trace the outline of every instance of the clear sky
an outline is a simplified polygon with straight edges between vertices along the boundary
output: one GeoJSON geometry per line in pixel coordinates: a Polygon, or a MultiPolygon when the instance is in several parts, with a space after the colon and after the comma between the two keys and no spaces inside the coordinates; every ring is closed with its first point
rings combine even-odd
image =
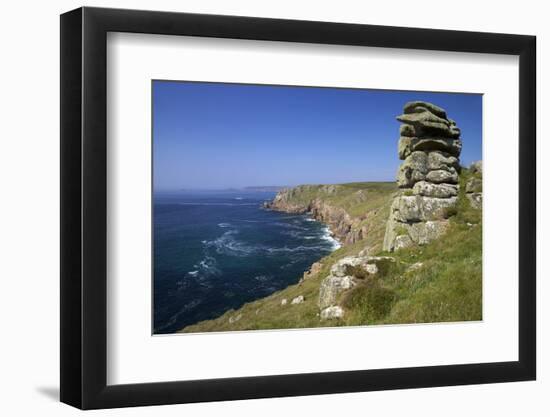
{"type": "Polygon", "coordinates": [[[340,183],[358,181],[394,181],[399,161],[397,151],[400,123],[394,118],[402,113],[403,105],[411,100],[425,100],[444,108],[450,118],[454,119],[462,132],[463,148],[461,156],[462,166],[482,158],[482,95],[414,92],[378,90],[250,85],[214,83],[153,81],[153,117],[154,189],[159,190],[190,188],[222,188],[269,185],[294,185],[312,183],[340,183]]]}

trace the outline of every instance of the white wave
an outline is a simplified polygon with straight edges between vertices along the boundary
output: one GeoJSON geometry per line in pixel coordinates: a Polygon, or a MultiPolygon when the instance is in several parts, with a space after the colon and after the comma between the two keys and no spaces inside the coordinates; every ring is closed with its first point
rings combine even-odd
{"type": "Polygon", "coordinates": [[[308,228],[292,223],[277,222],[273,222],[272,225],[277,226],[284,228],[286,228],[298,230],[302,230],[304,231],[309,230],[308,228]]]}
{"type": "Polygon", "coordinates": [[[333,252],[334,251],[338,249],[342,246],[340,242],[335,238],[334,237],[330,230],[328,226],[323,227],[323,233],[321,237],[321,239],[326,241],[330,243],[332,247],[333,252]]]}
{"type": "Polygon", "coordinates": [[[238,200],[243,200],[243,197],[236,197],[233,199],[238,200]]]}
{"type": "Polygon", "coordinates": [[[254,277],[254,280],[261,282],[265,282],[270,280],[273,277],[266,275],[259,275],[254,277]]]}
{"type": "Polygon", "coordinates": [[[221,228],[227,228],[233,226],[229,223],[218,223],[218,226],[221,228]]]}
{"type": "Polygon", "coordinates": [[[241,241],[235,236],[239,235],[237,230],[229,230],[216,239],[204,242],[204,245],[208,248],[213,248],[217,253],[232,256],[238,256],[243,257],[255,254],[275,254],[283,252],[288,253],[314,251],[321,251],[326,250],[326,246],[318,245],[307,246],[301,245],[294,247],[282,246],[284,247],[271,247],[259,244],[256,245],[241,241]]]}
{"type": "Polygon", "coordinates": [[[187,274],[191,276],[197,276],[199,272],[198,270],[192,270],[194,271],[189,271],[187,274]]]}
{"type": "Polygon", "coordinates": [[[284,230],[286,231],[282,231],[281,234],[287,235],[292,237],[295,238],[303,238],[300,231],[292,230],[284,230]]]}
{"type": "Polygon", "coordinates": [[[203,259],[198,263],[193,266],[198,269],[195,271],[198,272],[192,276],[194,276],[203,279],[208,276],[217,275],[221,274],[221,272],[217,265],[216,259],[212,256],[206,255],[204,259],[203,259]]]}
{"type": "Polygon", "coordinates": [[[221,236],[216,239],[206,242],[205,246],[209,247],[213,247],[217,253],[222,254],[238,256],[245,256],[249,255],[253,253],[257,250],[257,247],[249,245],[236,239],[235,235],[239,234],[237,230],[229,230],[221,236]]]}

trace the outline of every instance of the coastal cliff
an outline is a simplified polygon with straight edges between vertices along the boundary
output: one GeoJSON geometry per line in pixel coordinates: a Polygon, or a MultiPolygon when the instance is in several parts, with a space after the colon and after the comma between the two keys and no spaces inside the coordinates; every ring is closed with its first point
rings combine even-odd
{"type": "Polygon", "coordinates": [[[316,220],[328,225],[334,237],[340,241],[342,245],[350,245],[365,240],[365,244],[371,246],[370,250],[375,250],[381,247],[380,237],[382,232],[384,215],[388,213],[392,195],[398,190],[394,183],[376,183],[360,183],[321,185],[303,185],[279,191],[274,199],[264,204],[265,208],[278,211],[297,214],[308,213],[316,220]]]}
{"type": "Polygon", "coordinates": [[[303,185],[279,191],[274,199],[264,204],[265,209],[297,214],[307,213],[317,220],[326,223],[343,246],[312,265],[295,284],[261,299],[245,304],[240,309],[228,311],[217,319],[204,321],[184,328],[182,332],[304,328],[358,325],[451,322],[482,320],[482,162],[476,162],[469,168],[461,167],[458,158],[462,146],[459,129],[440,107],[424,102],[410,102],[404,106],[405,114],[397,118],[405,124],[401,127],[397,153],[404,162],[399,168],[396,183],[356,183],[332,185],[303,185]]]}

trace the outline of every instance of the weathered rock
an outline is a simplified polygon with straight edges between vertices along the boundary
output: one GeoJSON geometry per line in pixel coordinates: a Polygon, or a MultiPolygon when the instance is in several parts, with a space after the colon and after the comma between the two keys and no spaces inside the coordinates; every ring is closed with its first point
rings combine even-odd
{"type": "Polygon", "coordinates": [[[404,160],[397,173],[397,186],[406,190],[393,201],[386,227],[383,248],[390,251],[410,246],[414,244],[424,244],[441,236],[447,229],[449,223],[447,219],[456,213],[456,207],[458,199],[458,185],[460,166],[458,158],[462,148],[459,129],[454,120],[448,119],[445,110],[430,103],[415,100],[405,105],[403,114],[396,118],[404,124],[400,129],[400,137],[398,145],[398,154],[400,159],[404,160]]]}
{"type": "Polygon", "coordinates": [[[459,156],[462,148],[462,144],[461,140],[449,137],[425,137],[423,138],[415,137],[410,139],[409,148],[410,152],[417,151],[441,151],[446,152],[451,155],[457,157],[459,156]]]}
{"type": "Polygon", "coordinates": [[[303,294],[292,299],[291,304],[294,305],[303,303],[305,300],[305,296],[304,298],[303,294]]]}
{"type": "Polygon", "coordinates": [[[365,269],[368,262],[369,257],[365,256],[349,256],[339,260],[331,266],[330,274],[336,277],[344,277],[349,275],[349,269],[353,267],[361,267],[365,269]]]}
{"type": "Polygon", "coordinates": [[[453,184],[458,184],[458,175],[454,168],[449,168],[454,171],[442,170],[437,170],[428,172],[425,176],[426,181],[433,182],[431,183],[438,184],[444,183],[453,184]]]}
{"type": "MultiPolygon", "coordinates": [[[[384,238],[382,249],[386,251],[393,251],[395,243],[396,238],[398,235],[397,231],[398,223],[395,219],[395,212],[390,212],[389,220],[387,220],[384,238]]],[[[391,204],[395,204],[395,201],[391,204]]]]}
{"type": "Polygon", "coordinates": [[[320,262],[316,262],[314,263],[313,263],[308,271],[304,272],[302,279],[302,280],[306,280],[320,272],[323,266],[324,265],[320,262]]]}
{"type": "Polygon", "coordinates": [[[413,126],[411,125],[404,124],[400,126],[400,135],[406,137],[411,137],[415,136],[415,130],[413,126]]]}
{"type": "MultiPolygon", "coordinates": [[[[416,109],[420,108],[424,110],[421,111],[427,110],[440,118],[447,119],[447,115],[444,109],[431,103],[423,101],[412,101],[406,103],[404,107],[404,112],[405,114],[409,113],[413,113],[419,111],[416,109]]],[[[452,122],[449,118],[449,122],[452,122]]]]}
{"type": "Polygon", "coordinates": [[[331,275],[338,277],[343,277],[347,275],[348,266],[357,266],[362,262],[358,258],[354,257],[346,257],[339,260],[334,264],[332,266],[330,270],[331,275]]]}
{"type": "Polygon", "coordinates": [[[451,137],[452,134],[449,121],[444,118],[439,117],[426,109],[420,109],[419,112],[405,114],[397,116],[397,120],[413,126],[415,131],[415,136],[419,137],[440,135],[446,137],[451,137]]]}
{"type": "Polygon", "coordinates": [[[430,197],[445,198],[456,196],[458,195],[458,186],[449,184],[435,184],[425,181],[420,181],[415,184],[413,188],[413,193],[417,195],[430,197]]]}
{"type": "Polygon", "coordinates": [[[424,152],[417,151],[411,153],[400,166],[397,175],[397,183],[400,188],[411,188],[416,182],[424,180],[425,177],[428,172],[428,155],[424,152]]]}
{"type": "Polygon", "coordinates": [[[367,274],[372,275],[374,275],[378,273],[378,266],[374,263],[367,263],[363,268],[367,274]]]}
{"type": "Polygon", "coordinates": [[[459,171],[460,167],[459,162],[457,158],[447,153],[440,151],[433,151],[428,153],[428,161],[427,165],[429,170],[446,170],[450,171],[455,172],[459,171]]]}
{"type": "Polygon", "coordinates": [[[394,219],[402,223],[411,223],[425,221],[446,219],[447,215],[447,210],[452,207],[456,207],[457,197],[443,198],[425,197],[414,195],[412,196],[405,196],[397,197],[392,204],[392,209],[394,213],[394,219]]]}
{"type": "Polygon", "coordinates": [[[322,310],[320,314],[320,318],[323,320],[338,319],[343,317],[344,315],[344,310],[339,306],[332,306],[326,308],[322,310]]]}
{"type": "Polygon", "coordinates": [[[456,126],[451,125],[450,128],[450,136],[453,138],[459,138],[461,133],[461,130],[456,126]]]}
{"type": "Polygon", "coordinates": [[[449,224],[448,220],[434,220],[436,221],[431,221],[411,223],[402,223],[396,222],[394,225],[394,229],[393,233],[394,237],[390,237],[388,241],[385,244],[384,250],[395,250],[410,246],[414,244],[423,245],[441,236],[447,231],[449,224]]]}
{"type": "MultiPolygon", "coordinates": [[[[413,137],[401,136],[398,142],[398,153],[399,159],[403,160],[407,158],[411,153],[411,143],[414,138],[413,137]]],[[[402,125],[405,126],[409,126],[407,125],[402,125]]]]}
{"type": "Polygon", "coordinates": [[[355,284],[353,277],[349,276],[338,277],[336,276],[330,275],[324,279],[321,284],[319,294],[319,301],[318,303],[321,310],[325,308],[336,304],[339,295],[344,291],[352,288],[355,284]]]}
{"type": "Polygon", "coordinates": [[[482,174],[482,160],[474,162],[470,165],[470,169],[473,173],[477,173],[482,174]]]}
{"type": "Polygon", "coordinates": [[[480,193],[482,190],[482,180],[478,178],[470,178],[466,184],[465,188],[465,192],[468,193],[480,193]]]}
{"type": "Polygon", "coordinates": [[[428,243],[433,240],[438,238],[444,234],[447,231],[449,223],[447,220],[440,220],[438,221],[431,221],[415,223],[407,226],[409,235],[412,240],[419,245],[423,245],[428,243]]]}
{"type": "Polygon", "coordinates": [[[398,157],[403,160],[414,151],[428,151],[433,150],[445,152],[452,156],[457,157],[460,153],[462,144],[460,139],[446,138],[426,138],[408,137],[402,136],[398,143],[398,157]]]}
{"type": "Polygon", "coordinates": [[[396,237],[390,250],[398,250],[400,249],[409,247],[413,245],[414,243],[410,237],[411,236],[405,235],[400,235],[396,237]]]}
{"type": "Polygon", "coordinates": [[[450,126],[450,122],[446,118],[437,116],[426,108],[417,108],[418,111],[411,113],[407,113],[397,116],[396,119],[401,122],[407,124],[411,125],[415,127],[427,123],[436,123],[444,125],[446,127],[450,126]]]}
{"type": "Polygon", "coordinates": [[[469,193],[465,195],[468,199],[472,207],[476,209],[481,209],[482,207],[482,193],[478,192],[474,192],[476,193],[469,193]]]}

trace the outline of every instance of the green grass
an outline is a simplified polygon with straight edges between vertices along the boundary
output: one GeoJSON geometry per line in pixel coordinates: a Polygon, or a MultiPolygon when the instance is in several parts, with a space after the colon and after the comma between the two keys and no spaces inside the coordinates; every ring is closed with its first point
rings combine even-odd
{"type": "MultiPolygon", "coordinates": [[[[320,321],[317,303],[321,281],[328,275],[332,264],[344,257],[356,254],[367,246],[379,246],[384,236],[385,225],[395,187],[382,183],[356,183],[341,185],[337,192],[326,198],[343,207],[352,204],[353,195],[359,190],[366,190],[367,199],[359,203],[369,214],[364,220],[370,232],[366,239],[341,248],[321,260],[323,267],[319,272],[301,283],[290,286],[265,298],[246,304],[236,311],[230,311],[218,318],[187,327],[182,331],[189,332],[297,328],[307,328],[325,326],[393,324],[482,320],[482,236],[481,211],[471,208],[464,194],[464,184],[473,175],[465,168],[461,174],[459,200],[456,212],[452,215],[448,232],[439,239],[424,246],[414,246],[391,254],[380,252],[378,254],[393,256],[397,261],[379,264],[379,272],[375,278],[354,270],[359,279],[355,288],[343,294],[340,303],[347,312],[342,320],[320,321]],[[306,299],[302,304],[290,305],[291,300],[302,294],[306,299]],[[229,323],[229,319],[239,314],[243,315],[237,322],[229,323]],[[408,269],[419,261],[422,267],[412,270],[408,269]],[[281,305],[281,299],[287,299],[287,305],[281,305]]],[[[308,192],[319,196],[319,190],[313,189],[308,192]]]]}

